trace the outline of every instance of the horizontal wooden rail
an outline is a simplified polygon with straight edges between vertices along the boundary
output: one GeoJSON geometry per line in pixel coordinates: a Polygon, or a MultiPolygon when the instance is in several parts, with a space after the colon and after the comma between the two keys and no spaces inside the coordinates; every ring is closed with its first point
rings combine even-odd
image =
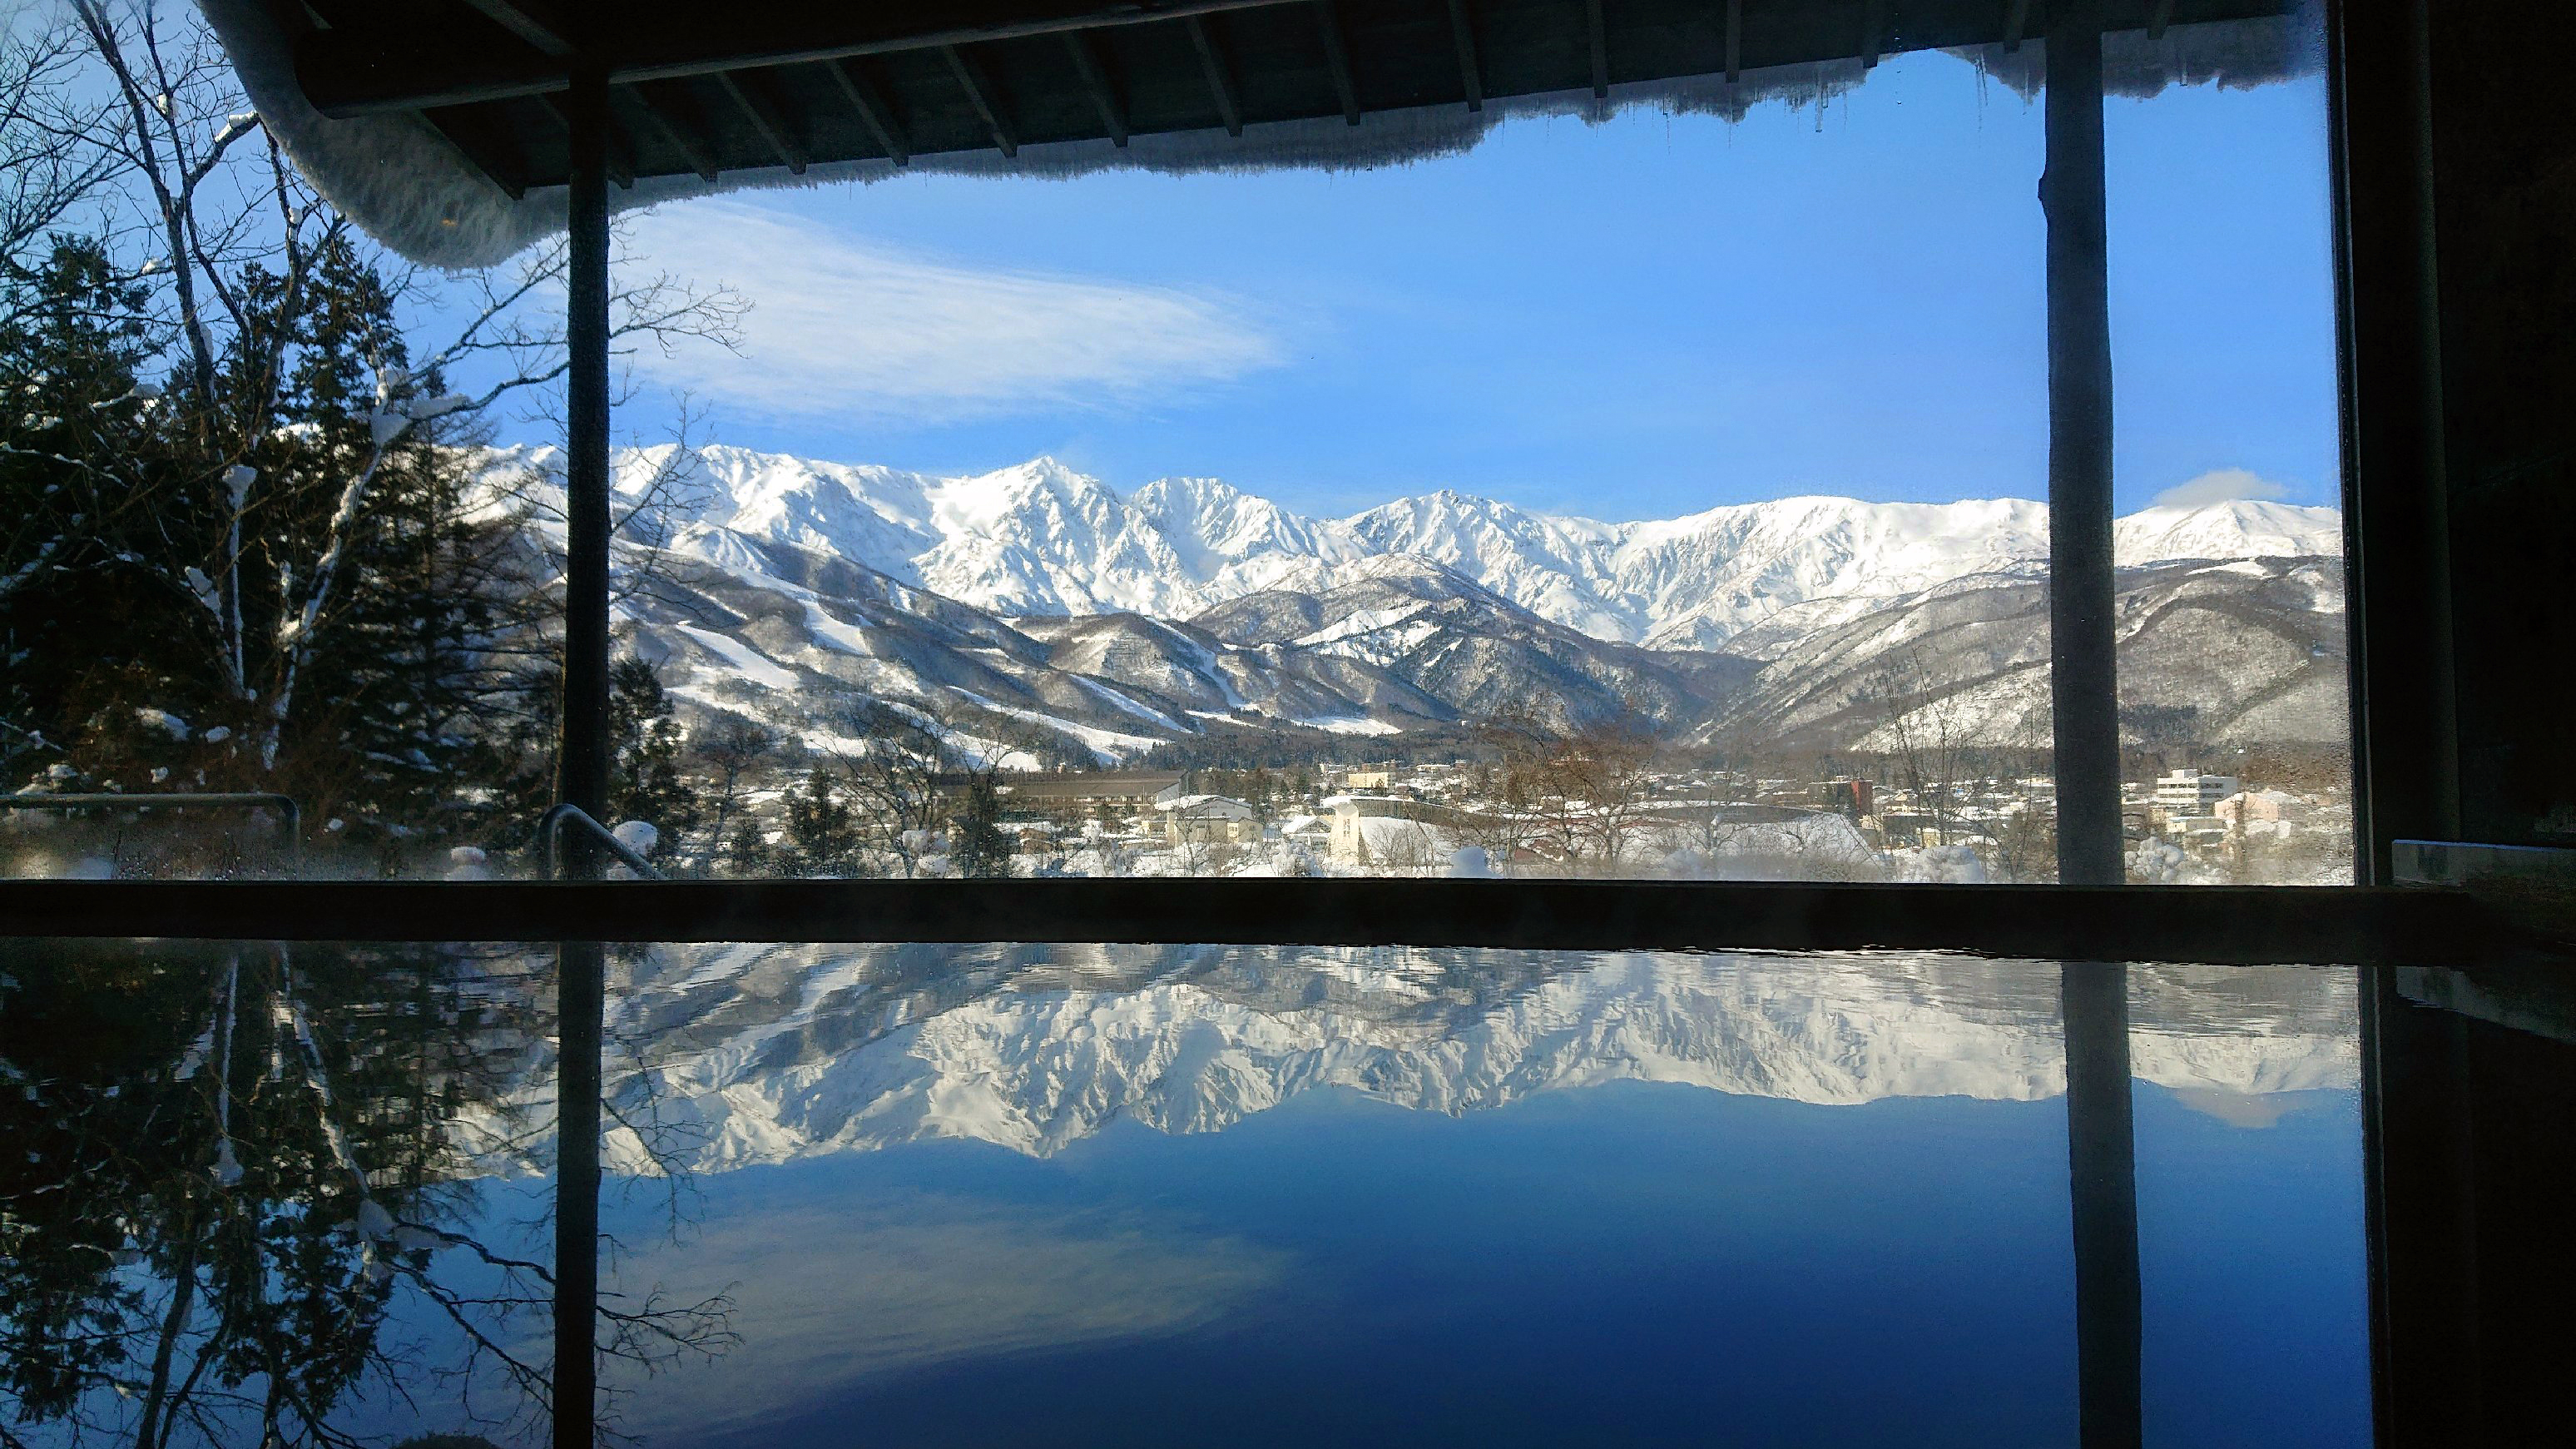
{"type": "Polygon", "coordinates": [[[1079,942],[1443,946],[1571,950],[1948,950],[2007,957],[2216,963],[2468,964],[2519,949],[2519,938],[2467,895],[2443,890],[2318,887],[2071,887],[1412,879],[1040,879],[1036,880],[553,882],[0,882],[0,936],[390,941],[837,942],[1079,942]]]}

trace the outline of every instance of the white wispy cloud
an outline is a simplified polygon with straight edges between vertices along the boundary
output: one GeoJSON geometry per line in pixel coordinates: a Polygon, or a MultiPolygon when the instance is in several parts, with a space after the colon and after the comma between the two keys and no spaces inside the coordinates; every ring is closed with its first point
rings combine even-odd
{"type": "Polygon", "coordinates": [[[2206,472],[2156,495],[2152,504],[2159,507],[2194,507],[2237,499],[2276,501],[2288,497],[2287,487],[2243,468],[2224,468],[2206,472]]]}
{"type": "Polygon", "coordinates": [[[957,266],[901,252],[748,203],[703,201],[650,214],[636,223],[635,240],[648,264],[702,283],[722,282],[755,304],[743,325],[743,356],[696,343],[638,359],[654,378],[706,398],[781,416],[871,416],[923,421],[1143,404],[1278,364],[1287,350],[1250,305],[1222,294],[1123,281],[957,266]]]}

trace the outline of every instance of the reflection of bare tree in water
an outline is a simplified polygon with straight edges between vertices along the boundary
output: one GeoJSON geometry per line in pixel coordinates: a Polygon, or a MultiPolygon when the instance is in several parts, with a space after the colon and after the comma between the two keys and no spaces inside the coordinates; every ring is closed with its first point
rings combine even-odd
{"type": "MultiPolygon", "coordinates": [[[[520,1103],[522,1084],[549,1074],[531,991],[456,947],[351,948],[15,942],[0,953],[0,1446],[45,1443],[333,1445],[358,1443],[334,1418],[362,1396],[441,1410],[462,1401],[472,1427],[506,1435],[542,1422],[549,1410],[547,1365],[525,1354],[550,1309],[549,1265],[497,1249],[473,1231],[492,1164],[541,1160],[551,1124],[520,1103]]],[[[602,1352],[648,1364],[726,1341],[723,1301],[669,1305],[652,1299],[602,1304],[602,1352]]]]}

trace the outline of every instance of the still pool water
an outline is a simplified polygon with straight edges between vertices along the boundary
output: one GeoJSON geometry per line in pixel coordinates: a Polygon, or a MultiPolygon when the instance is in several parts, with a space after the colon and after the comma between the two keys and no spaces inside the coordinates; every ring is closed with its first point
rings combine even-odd
{"type": "MultiPolygon", "coordinates": [[[[1914,954],[1814,957],[1203,948],[655,947],[612,963],[608,1258],[611,1420],[650,1445],[2059,1445],[2077,1438],[2076,1285],[2059,967],[1914,954]]],[[[78,1296],[127,1293],[125,1395],[72,1394],[73,1413],[30,1419],[21,1375],[15,1431],[69,1439],[80,1412],[129,1442],[185,1246],[220,1201],[256,1195],[272,1236],[303,1246],[232,1280],[331,1319],[304,1340],[379,1361],[330,1383],[292,1345],[200,1306],[172,1357],[184,1366],[222,1339],[258,1368],[225,1404],[199,1379],[203,1422],[254,1444],[270,1376],[317,1396],[332,1427],[387,1442],[434,1431],[538,1441],[552,1069],[541,962],[498,952],[310,951],[289,969],[251,948],[145,961],[96,951],[54,983],[13,965],[0,1041],[31,1096],[11,1111],[152,1121],[170,1165],[89,1180],[86,1208],[45,1207],[56,1240],[82,1222],[116,1267],[8,1277],[11,1332],[78,1296]]],[[[2150,1445],[2364,1445],[2370,1435],[2354,980],[2331,968],[2133,968],[2128,971],[2144,1427],[2150,1445]]],[[[16,1213],[79,1147],[32,1116],[7,1152],[16,1213]]]]}

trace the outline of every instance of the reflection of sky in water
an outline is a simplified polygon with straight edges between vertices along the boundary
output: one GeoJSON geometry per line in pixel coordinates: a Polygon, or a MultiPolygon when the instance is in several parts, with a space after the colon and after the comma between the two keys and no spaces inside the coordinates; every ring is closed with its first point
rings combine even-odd
{"type": "MultiPolygon", "coordinates": [[[[1240,954],[1099,982],[1041,978],[849,1041],[828,996],[766,988],[771,1005],[660,1059],[675,1106],[693,1090],[716,1157],[769,1158],[698,1178],[699,1229],[627,1261],[619,1281],[697,1293],[732,1286],[742,1343],[722,1358],[636,1384],[625,1421],[658,1441],[714,1444],[2064,1443],[2073,1437],[2072,1280],[2053,967],[1618,958],[1478,992],[1398,969],[1240,970],[1240,954]]],[[[2368,1433],[2350,991],[2323,973],[2163,972],[2135,987],[2149,1427],[2153,1443],[2363,1443],[2368,1433]]]]}
{"type": "MultiPolygon", "coordinates": [[[[655,1444],[2064,1444],[2074,1438],[2073,1288],[2055,967],[1919,958],[1533,958],[1502,953],[1076,952],[709,948],[635,962],[614,1009],[650,1071],[622,1089],[676,1125],[690,1223],[674,1241],[654,1183],[611,1195],[612,1287],[685,1299],[729,1291],[740,1341],[721,1357],[619,1382],[619,1422],[655,1444]]],[[[2369,1438],[2352,992],[2337,972],[2137,970],[2132,980],[2149,1443],[2360,1444],[2369,1438]]],[[[495,1217],[525,1216],[534,1183],[495,1185],[495,1217]]]]}
{"type": "MultiPolygon", "coordinates": [[[[1129,1125],[1041,1161],[970,1143],[930,1144],[708,1178],[697,1241],[633,1260],[624,1276],[698,1288],[734,1284],[744,1342],[723,1359],[641,1384],[628,1423],[664,1442],[753,1445],[851,1443],[2064,1443],[2073,1430],[2072,1316],[2062,1109],[2053,1104],[1934,1099],[1827,1108],[1658,1085],[1614,1084],[1460,1117],[1401,1111],[1338,1090],[1312,1094],[1217,1134],[1174,1137],[1129,1125]]],[[[2348,1099],[2249,1134],[2143,1088],[2139,1097],[2150,1421],[2157,1443],[2362,1443],[2367,1439],[2355,1118],[2348,1099]]]]}

